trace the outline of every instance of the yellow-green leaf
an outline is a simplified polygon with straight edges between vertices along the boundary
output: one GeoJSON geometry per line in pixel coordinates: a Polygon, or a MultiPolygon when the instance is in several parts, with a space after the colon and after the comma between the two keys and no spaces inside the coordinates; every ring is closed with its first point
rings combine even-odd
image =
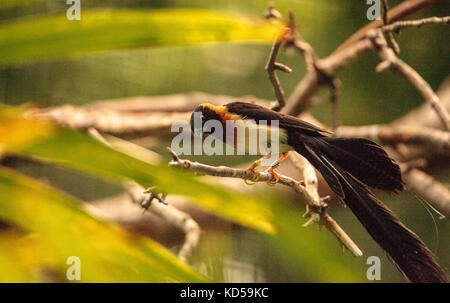
{"type": "Polygon", "coordinates": [[[262,20],[256,21],[242,16],[197,9],[166,9],[162,10],[123,10],[81,11],[81,20],[69,21],[65,14],[45,16],[35,16],[28,18],[11,21],[0,24],[0,64],[6,64],[57,57],[110,49],[119,49],[154,46],[170,46],[189,45],[212,42],[225,42],[229,41],[246,42],[271,42],[285,27],[281,24],[262,20]]]}
{"type": "Polygon", "coordinates": [[[71,256],[77,256],[80,260],[82,281],[125,282],[137,281],[144,282],[162,282],[166,281],[199,282],[206,280],[187,265],[181,262],[171,253],[157,243],[145,238],[128,234],[118,227],[98,220],[85,213],[74,199],[60,192],[29,178],[3,168],[0,171],[0,218],[17,224],[27,231],[35,233],[40,237],[40,246],[51,248],[51,253],[55,261],[52,265],[58,264],[58,267],[51,268],[60,273],[60,278],[64,280],[66,271],[69,267],[65,262],[71,256]]]}
{"type": "Polygon", "coordinates": [[[46,0],[2,0],[0,3],[0,9],[4,9],[13,8],[24,5],[36,3],[40,2],[44,2],[46,0]]]}

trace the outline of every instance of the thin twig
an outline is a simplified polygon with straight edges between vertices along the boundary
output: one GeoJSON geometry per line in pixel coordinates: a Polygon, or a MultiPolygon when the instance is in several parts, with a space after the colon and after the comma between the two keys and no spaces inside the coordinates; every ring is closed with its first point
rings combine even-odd
{"type": "Polygon", "coordinates": [[[263,17],[266,19],[282,19],[282,16],[280,12],[274,9],[273,5],[269,5],[265,11],[264,10],[263,17]]]}
{"type": "MultiPolygon", "coordinates": [[[[315,198],[308,189],[307,191],[306,185],[290,177],[279,174],[279,183],[283,185],[291,187],[302,199],[308,206],[308,215],[316,214],[316,218],[320,218],[320,222],[335,235],[342,245],[343,245],[356,256],[361,256],[362,252],[351,239],[338,225],[329,215],[326,215],[326,205],[320,201],[318,201],[318,194],[315,198]]],[[[169,164],[170,166],[174,166],[204,174],[214,176],[227,177],[245,179],[255,182],[272,182],[276,180],[271,173],[263,172],[256,173],[256,172],[250,170],[233,168],[222,166],[217,167],[208,165],[179,158],[177,154],[169,148],[168,149],[173,159],[169,164]]],[[[315,169],[311,167],[308,171],[307,175],[312,176],[311,172],[315,169]]],[[[316,178],[315,186],[317,186],[317,180],[316,178]]]]}
{"type": "Polygon", "coordinates": [[[384,32],[397,32],[401,29],[407,27],[420,27],[424,25],[433,24],[440,24],[444,23],[446,24],[450,23],[450,16],[447,16],[443,17],[433,17],[416,20],[400,21],[398,21],[389,25],[385,25],[380,29],[384,32]]]}
{"type": "Polygon", "coordinates": [[[282,90],[281,84],[275,72],[277,69],[285,72],[290,73],[291,69],[284,65],[276,62],[276,58],[279,51],[282,45],[282,42],[278,36],[274,42],[270,53],[268,61],[265,67],[269,77],[270,82],[271,81],[276,99],[277,100],[275,104],[271,106],[271,109],[275,111],[280,111],[284,107],[286,102],[283,89],[282,90]]]}
{"type": "MultiPolygon", "coordinates": [[[[400,49],[392,34],[392,32],[386,32],[385,35],[388,45],[396,54],[399,54],[400,50],[400,49]]],[[[389,18],[388,17],[388,11],[389,9],[387,0],[383,0],[382,2],[383,6],[383,22],[384,26],[388,25],[390,22],[389,18]]]]}
{"type": "MultiPolygon", "coordinates": [[[[281,84],[275,72],[277,69],[287,73],[291,73],[292,71],[289,67],[283,64],[275,62],[279,51],[279,50],[283,45],[285,41],[284,39],[284,33],[275,38],[269,58],[265,68],[268,73],[269,79],[271,81],[276,99],[275,104],[271,105],[270,108],[275,111],[280,111],[284,107],[286,103],[283,88],[282,90],[281,84]]],[[[266,19],[281,19],[282,17],[281,13],[274,9],[273,5],[270,5],[263,14],[266,19]]]]}

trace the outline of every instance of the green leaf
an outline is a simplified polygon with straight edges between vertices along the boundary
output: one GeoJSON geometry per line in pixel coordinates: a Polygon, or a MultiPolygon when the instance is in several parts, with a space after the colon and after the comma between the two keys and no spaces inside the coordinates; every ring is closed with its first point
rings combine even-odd
{"type": "Polygon", "coordinates": [[[65,271],[69,266],[65,264],[67,258],[71,256],[79,257],[81,262],[82,281],[127,282],[136,281],[145,282],[156,281],[205,282],[205,279],[158,244],[146,238],[128,234],[118,227],[98,220],[85,213],[76,200],[60,192],[29,178],[3,168],[0,171],[0,217],[16,224],[28,231],[35,233],[39,236],[43,247],[51,248],[52,257],[59,266],[56,270],[61,274],[61,279],[65,278],[65,271]]]}
{"type": "MultiPolygon", "coordinates": [[[[24,245],[24,242],[28,242],[28,239],[24,240],[23,236],[20,240],[18,235],[11,235],[4,232],[0,234],[0,283],[13,283],[36,282],[32,275],[32,271],[29,266],[31,262],[29,258],[32,254],[35,258],[36,246],[24,245]],[[33,247],[33,251],[29,249],[33,247]]],[[[40,262],[33,262],[36,264],[40,262]]]]}
{"type": "Polygon", "coordinates": [[[261,208],[261,203],[266,203],[268,199],[263,199],[209,184],[201,181],[190,173],[170,168],[165,164],[151,164],[132,157],[110,148],[88,136],[72,130],[60,128],[52,123],[4,115],[0,120],[0,149],[28,156],[43,158],[55,163],[81,170],[112,181],[122,181],[132,179],[146,188],[157,185],[158,190],[191,198],[194,203],[202,208],[213,212],[223,217],[243,225],[266,232],[273,233],[274,228],[271,222],[273,214],[265,208],[261,208]]]}
{"type": "Polygon", "coordinates": [[[271,42],[283,30],[284,26],[278,23],[251,20],[246,17],[204,10],[192,9],[166,9],[162,10],[120,10],[82,11],[80,21],[69,21],[65,15],[30,17],[0,24],[0,65],[14,63],[58,57],[103,50],[156,46],[170,46],[191,45],[212,42],[271,42]]]}
{"type": "Polygon", "coordinates": [[[0,10],[11,8],[13,8],[25,5],[30,4],[41,2],[43,2],[46,0],[2,0],[0,3],[0,10]]]}
{"type": "MultiPolygon", "coordinates": [[[[304,273],[308,276],[308,281],[323,282],[367,282],[365,274],[365,268],[356,268],[354,263],[357,259],[348,252],[344,252],[341,245],[331,233],[323,227],[321,232],[316,224],[307,227],[303,227],[298,210],[292,209],[285,207],[277,207],[276,212],[276,217],[281,219],[275,223],[278,232],[276,237],[266,237],[268,242],[274,245],[278,250],[283,252],[285,257],[289,259],[289,263],[292,268],[304,273]]],[[[365,257],[358,260],[364,264],[365,257]]],[[[349,210],[348,215],[352,215],[349,210]]]]}

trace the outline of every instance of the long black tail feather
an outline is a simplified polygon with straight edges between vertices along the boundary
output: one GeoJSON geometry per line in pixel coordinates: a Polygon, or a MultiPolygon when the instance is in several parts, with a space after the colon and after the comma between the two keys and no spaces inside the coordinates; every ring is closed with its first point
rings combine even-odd
{"type": "Polygon", "coordinates": [[[395,192],[403,190],[403,184],[401,180],[401,174],[399,166],[389,157],[382,147],[369,140],[360,138],[353,139],[341,138],[334,138],[324,137],[321,141],[321,150],[331,159],[356,178],[367,185],[374,188],[395,192]]]}
{"type": "Polygon", "coordinates": [[[400,191],[403,187],[400,170],[397,164],[391,160],[383,149],[373,142],[363,139],[343,139],[324,137],[308,137],[298,134],[293,143],[294,148],[316,167],[333,190],[345,203],[352,211],[371,236],[385,251],[389,257],[410,282],[449,282],[445,272],[439,265],[431,252],[416,234],[406,227],[369,189],[364,183],[372,187],[393,191],[400,191]]]}

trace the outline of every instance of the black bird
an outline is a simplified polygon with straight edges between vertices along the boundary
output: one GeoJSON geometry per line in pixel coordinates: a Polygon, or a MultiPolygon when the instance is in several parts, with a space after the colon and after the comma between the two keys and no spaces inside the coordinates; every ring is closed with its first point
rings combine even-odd
{"type": "MultiPolygon", "coordinates": [[[[207,103],[201,104],[195,109],[191,117],[191,127],[194,132],[202,132],[204,124],[210,120],[218,120],[224,125],[222,138],[226,138],[226,121],[254,120],[257,126],[267,124],[271,127],[271,121],[278,121],[280,151],[283,155],[268,171],[278,178],[273,169],[286,157],[289,150],[294,150],[307,159],[321,174],[335,194],[347,205],[372,237],[384,250],[390,259],[410,282],[449,282],[446,274],[437,262],[433,254],[415,233],[409,229],[370,191],[369,187],[397,193],[403,189],[400,168],[387,154],[381,146],[369,140],[361,138],[340,138],[330,137],[328,132],[292,116],[282,114],[258,105],[241,102],[234,102],[221,106],[215,106],[207,103]],[[195,123],[194,112],[201,116],[201,124],[195,123]]],[[[234,141],[230,144],[238,144],[234,141]]]]}

